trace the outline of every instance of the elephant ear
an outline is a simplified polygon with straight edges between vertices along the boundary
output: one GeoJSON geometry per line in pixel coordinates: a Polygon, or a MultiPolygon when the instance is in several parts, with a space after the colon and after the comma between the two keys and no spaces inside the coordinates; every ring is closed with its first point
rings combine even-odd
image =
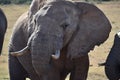
{"type": "Polygon", "coordinates": [[[80,19],[79,21],[79,25],[77,30],[73,35],[72,39],[68,46],[68,51],[67,56],[73,58],[79,57],[82,56],[87,55],[89,51],[94,49],[95,45],[99,45],[98,46],[104,42],[109,36],[109,34],[111,30],[111,25],[109,21],[102,11],[95,6],[91,4],[79,2],[76,2],[75,4],[77,7],[79,11],[77,12],[80,12],[79,19],[80,19]]]}

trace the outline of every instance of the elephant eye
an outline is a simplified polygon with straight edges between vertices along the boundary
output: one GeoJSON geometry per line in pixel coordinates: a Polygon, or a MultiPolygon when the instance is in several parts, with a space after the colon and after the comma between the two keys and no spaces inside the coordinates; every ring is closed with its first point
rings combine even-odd
{"type": "Polygon", "coordinates": [[[69,24],[64,23],[64,24],[61,25],[61,27],[65,30],[69,24]]]}

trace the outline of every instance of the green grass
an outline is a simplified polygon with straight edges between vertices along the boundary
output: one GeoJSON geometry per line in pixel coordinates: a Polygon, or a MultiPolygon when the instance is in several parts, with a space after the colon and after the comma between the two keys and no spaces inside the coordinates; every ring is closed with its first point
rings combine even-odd
{"type": "MultiPolygon", "coordinates": [[[[90,52],[89,54],[90,56],[90,64],[94,66],[90,67],[89,71],[88,78],[87,80],[107,80],[107,79],[104,72],[104,67],[99,67],[98,68],[97,63],[104,62],[106,58],[106,57],[108,54],[113,43],[113,39],[116,32],[119,31],[120,27],[120,2],[110,2],[108,3],[96,4],[106,15],[112,24],[112,28],[113,27],[109,37],[107,41],[99,47],[95,47],[95,50],[90,52]]],[[[8,21],[8,27],[7,32],[5,38],[4,45],[2,53],[2,56],[0,56],[0,80],[9,80],[8,69],[8,45],[10,38],[12,32],[13,26],[18,17],[23,13],[27,11],[29,6],[27,5],[0,5],[0,9],[1,7],[4,11],[7,17],[8,21]]]]}

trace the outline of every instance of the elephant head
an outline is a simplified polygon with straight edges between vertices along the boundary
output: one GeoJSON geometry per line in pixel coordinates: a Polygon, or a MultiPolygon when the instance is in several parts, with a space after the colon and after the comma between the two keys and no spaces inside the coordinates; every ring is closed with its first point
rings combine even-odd
{"type": "Polygon", "coordinates": [[[16,55],[21,55],[25,53],[27,53],[28,50],[30,50],[32,58],[32,62],[37,73],[38,71],[39,75],[40,73],[45,74],[45,72],[49,72],[49,70],[53,70],[50,68],[52,68],[50,64],[51,58],[51,54],[53,58],[59,58],[60,52],[60,51],[63,47],[67,46],[67,53],[66,53],[68,57],[73,58],[81,57],[82,56],[87,55],[88,52],[93,49],[95,45],[99,45],[98,46],[105,41],[108,37],[111,30],[111,26],[108,20],[101,10],[100,10],[96,7],[93,5],[85,3],[75,2],[75,3],[67,1],[53,1],[43,6],[35,15],[33,19],[33,23],[32,24],[34,25],[33,32],[29,38],[27,46],[23,49],[17,52],[11,52],[11,54],[16,55]]]}
{"type": "Polygon", "coordinates": [[[46,0],[33,0],[30,6],[28,14],[30,18],[42,7],[43,7],[43,6],[46,2],[46,0]]]}
{"type": "Polygon", "coordinates": [[[4,37],[7,27],[7,20],[5,15],[3,11],[2,10],[1,8],[0,10],[0,55],[1,53],[2,47],[3,45],[4,37]]]}

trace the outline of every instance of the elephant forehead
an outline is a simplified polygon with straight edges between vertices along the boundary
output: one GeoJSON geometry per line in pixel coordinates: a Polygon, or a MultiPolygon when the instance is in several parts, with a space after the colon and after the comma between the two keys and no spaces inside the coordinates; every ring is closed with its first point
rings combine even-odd
{"type": "Polygon", "coordinates": [[[46,34],[60,37],[63,36],[63,30],[58,24],[55,20],[48,17],[44,17],[42,18],[38,18],[36,26],[38,26],[36,28],[38,29],[36,29],[39,33],[39,31],[46,34]],[[44,18],[44,19],[43,20],[43,18],[44,18]]]}
{"type": "Polygon", "coordinates": [[[59,22],[66,19],[66,17],[63,9],[59,8],[61,7],[57,8],[52,6],[47,5],[49,6],[45,6],[42,10],[40,10],[38,14],[41,18],[41,16],[44,17],[48,16],[49,17],[52,19],[54,19],[59,22]]]}
{"type": "MultiPolygon", "coordinates": [[[[36,45],[42,46],[42,50],[43,49],[49,50],[48,49],[51,51],[52,50],[58,50],[62,48],[63,42],[63,37],[59,37],[54,35],[49,34],[45,34],[48,32],[44,33],[40,32],[37,32],[34,37],[33,39],[34,43],[33,41],[32,46],[37,47],[36,45]]],[[[40,49],[41,49],[41,48],[40,47],[40,49]]],[[[53,53],[53,52],[52,51],[52,53],[53,53]]]]}
{"type": "Polygon", "coordinates": [[[51,2],[47,4],[42,8],[38,11],[37,16],[48,16],[52,19],[54,19],[59,22],[60,22],[68,18],[68,16],[69,18],[71,14],[72,15],[77,14],[75,6],[72,2],[64,1],[58,1],[54,2],[51,2]]]}

